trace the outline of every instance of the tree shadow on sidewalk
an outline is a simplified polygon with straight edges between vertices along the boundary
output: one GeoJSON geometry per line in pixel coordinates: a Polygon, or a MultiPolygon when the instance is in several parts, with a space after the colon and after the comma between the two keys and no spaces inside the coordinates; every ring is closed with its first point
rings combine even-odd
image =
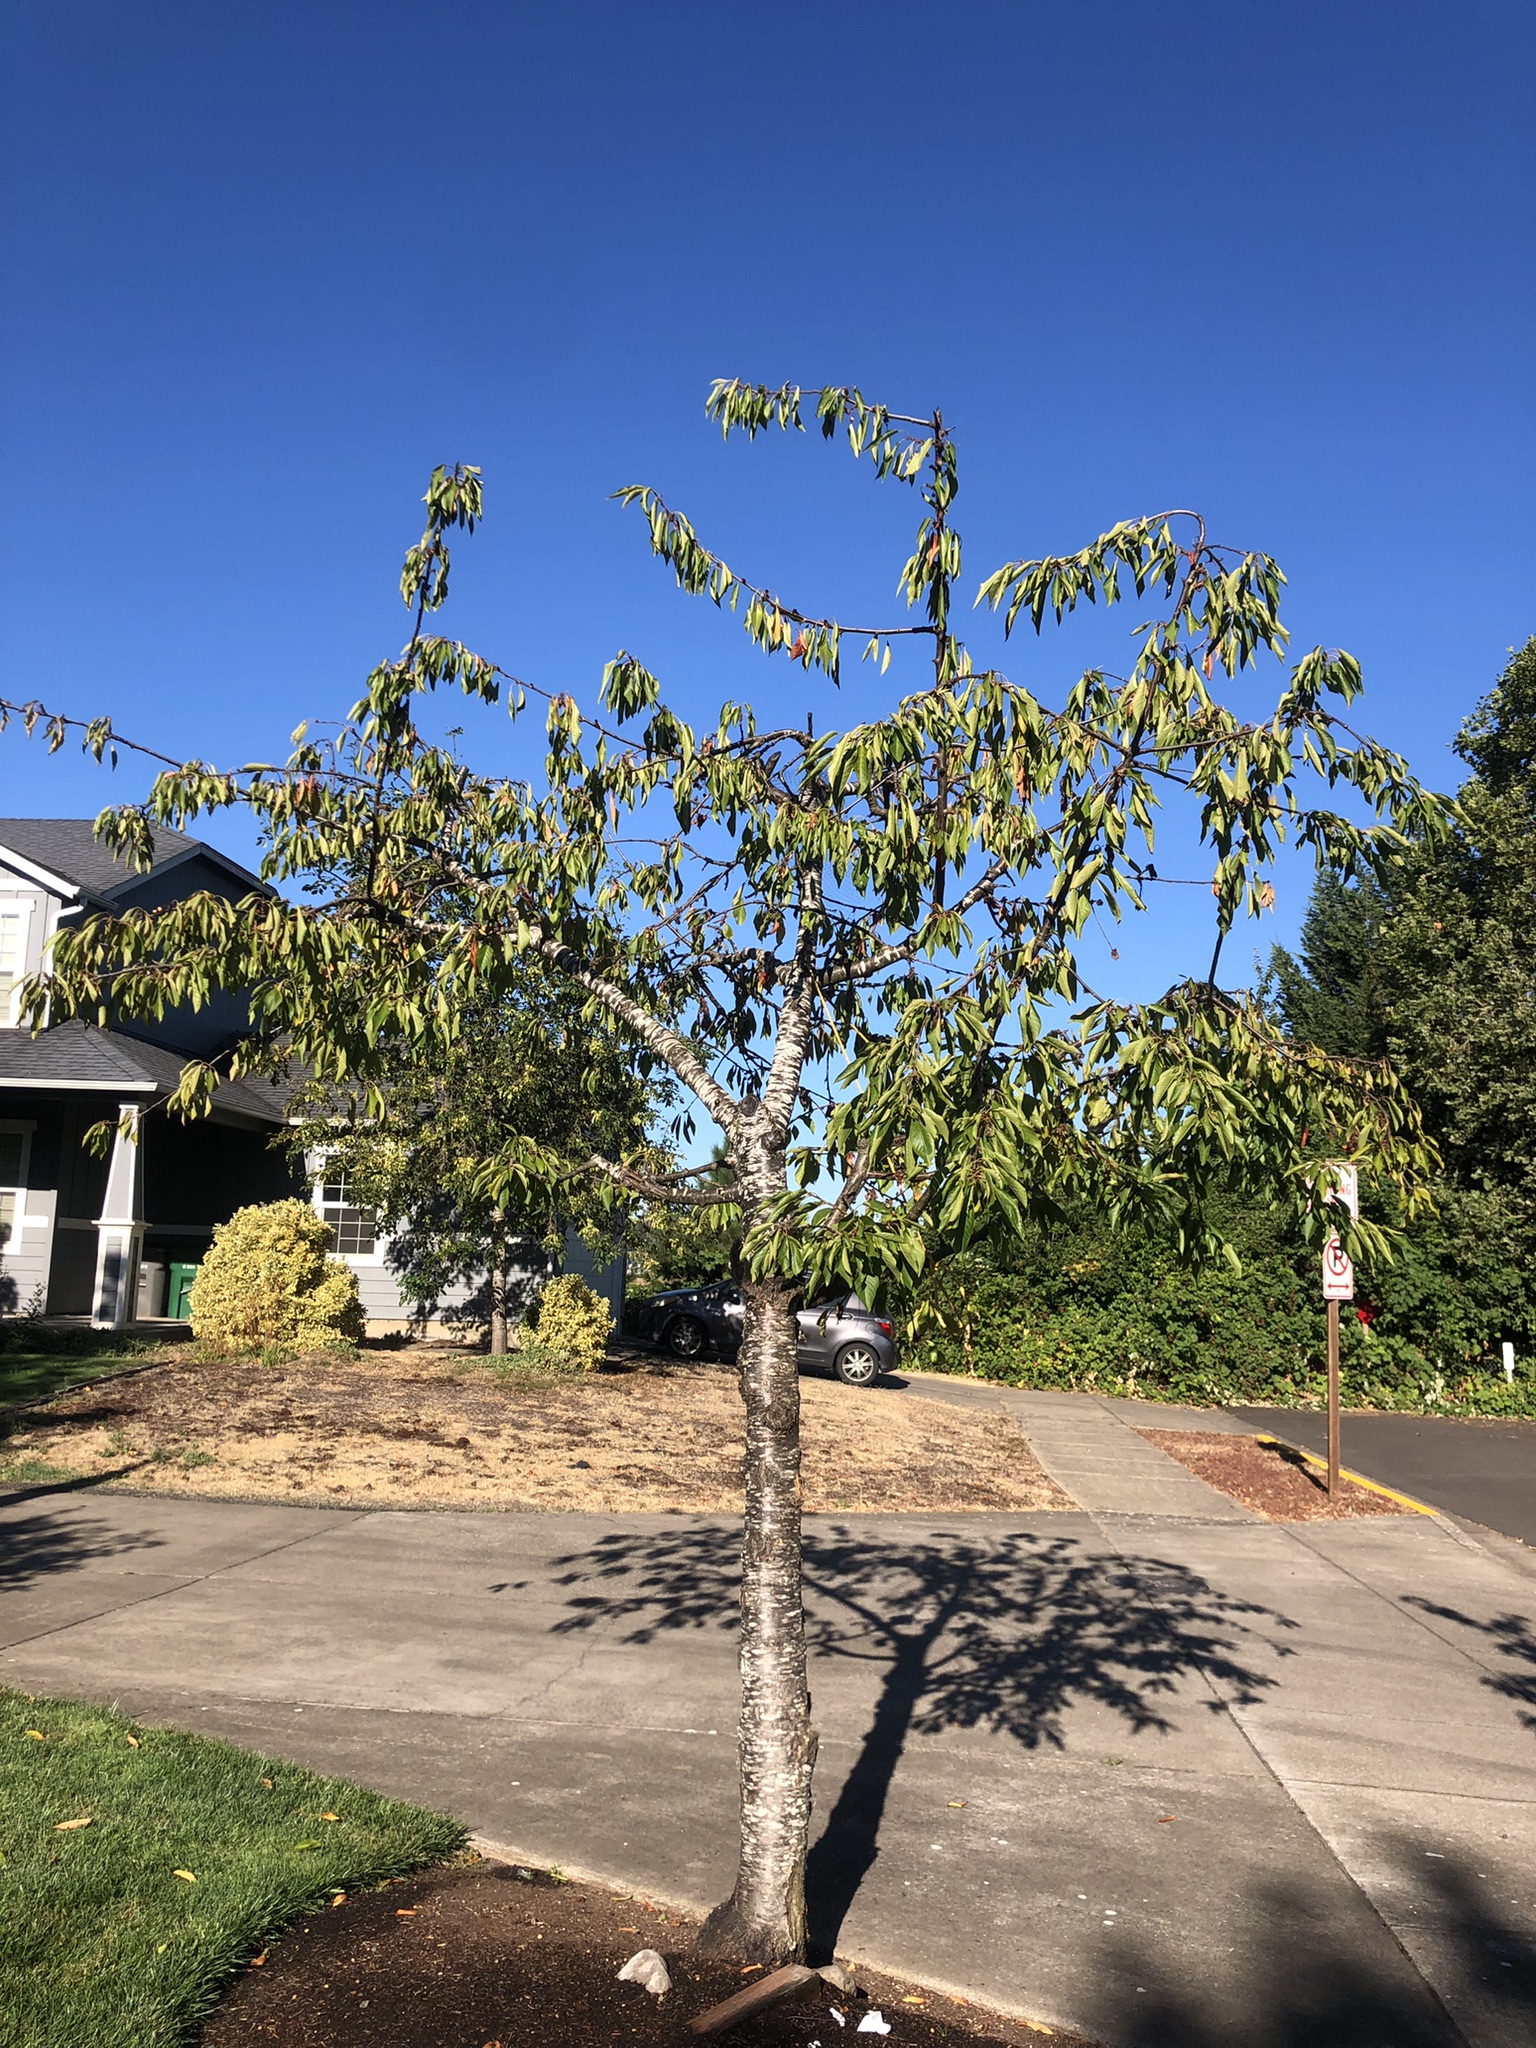
{"type": "MultiPolygon", "coordinates": [[[[1275,1681],[1254,1662],[1258,1651],[1285,1653],[1268,1632],[1296,1626],[1268,1609],[1223,1594],[1185,1568],[1094,1551],[1070,1536],[922,1530],[904,1544],[895,1528],[875,1547],[864,1532],[836,1523],[806,1528],[806,1590],[812,1654],[865,1664],[877,1679],[876,1706],[856,1757],[809,1855],[807,1889],[812,1944],[817,1955],[830,1956],[846,1913],[874,1862],[891,1781],[909,1736],[977,1728],[1010,1737],[1026,1749],[1064,1746],[1067,1711],[1084,1702],[1108,1709],[1132,1732],[1168,1731],[1173,1695],[1192,1691],[1204,1711],[1255,1702],[1275,1681]]],[[[572,1597],[560,1633],[628,1623],[625,1641],[642,1645],[671,1630],[735,1628],[740,1534],[732,1527],[686,1526],[649,1535],[618,1534],[555,1562],[572,1597]]]]}
{"type": "Polygon", "coordinates": [[[1404,1604],[1441,1619],[1451,1621],[1485,1638],[1515,1669],[1487,1674],[1480,1681],[1486,1688],[1517,1703],[1523,1710],[1517,1715],[1523,1726],[1536,1734],[1536,1630],[1525,1616],[1513,1613],[1497,1616],[1485,1622],[1419,1595],[1404,1596],[1404,1604]]]}
{"type": "Polygon", "coordinates": [[[1217,2009],[1198,1980],[1170,1983],[1166,1960],[1128,1944],[1100,1979],[1095,2010],[1080,2017],[1116,2048],[1462,2048],[1536,2040],[1536,1951],[1469,1867],[1448,1856],[1426,1870],[1421,1844],[1397,1838],[1376,1845],[1396,1888],[1420,1892],[1405,1959],[1388,1939],[1351,1940],[1349,1928],[1320,1918],[1317,1899],[1277,1878],[1233,1899],[1231,1933],[1243,1966],[1235,1975],[1242,1992],[1243,2012],[1217,2009]],[[1412,1962],[1431,1970],[1433,1991],[1412,1962]]]}
{"type": "MultiPolygon", "coordinates": [[[[46,1511],[6,1516],[0,1520],[0,1595],[20,1592],[45,1579],[77,1570],[93,1561],[158,1547],[164,1539],[155,1536],[130,1534],[104,1521],[82,1517],[65,1517],[46,1511]]],[[[65,1488],[48,1487],[8,1496],[11,1501],[28,1501],[43,1493],[59,1493],[65,1488]]]]}

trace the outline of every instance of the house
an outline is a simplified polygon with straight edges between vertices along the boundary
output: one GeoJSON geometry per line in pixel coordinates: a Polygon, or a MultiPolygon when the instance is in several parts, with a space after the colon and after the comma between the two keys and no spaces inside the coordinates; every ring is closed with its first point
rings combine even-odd
{"type": "MultiPolygon", "coordinates": [[[[86,1318],[102,1329],[185,1311],[185,1288],[217,1225],[243,1206],[297,1195],[311,1200],[335,1233],[338,1252],[357,1276],[370,1335],[405,1327],[415,1318],[390,1269],[388,1241],[317,1157],[304,1162],[276,1142],[289,1124],[283,1091],[258,1077],[220,1083],[208,1118],[186,1123],[163,1109],[186,1056],[214,1056],[240,1032],[245,1008],[233,994],[155,1021],[99,1029],[72,1020],[35,1033],[19,1024],[19,985],[44,968],[53,934],[90,912],[161,906],[204,890],[234,900],[269,886],[201,840],[156,827],[151,868],[137,871],[100,844],[88,819],[0,818],[0,1313],[86,1318]],[[86,1145],[86,1132],[105,1122],[115,1130],[104,1152],[86,1145]]],[[[623,1261],[597,1271],[574,1237],[566,1260],[607,1298],[617,1320],[622,1310],[623,1261]]],[[[469,1296],[466,1289],[430,1308],[435,1321],[469,1296]]]]}

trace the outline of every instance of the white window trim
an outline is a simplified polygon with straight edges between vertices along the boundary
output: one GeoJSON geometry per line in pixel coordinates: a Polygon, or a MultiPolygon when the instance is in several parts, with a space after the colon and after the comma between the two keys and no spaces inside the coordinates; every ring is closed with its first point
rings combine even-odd
{"type": "Polygon", "coordinates": [[[32,1217],[27,1214],[31,1138],[35,1125],[32,1121],[0,1120],[0,1134],[20,1136],[19,1172],[16,1182],[0,1182],[0,1197],[13,1196],[10,1238],[0,1246],[0,1256],[13,1254],[19,1249],[18,1238],[29,1225],[47,1224],[47,1217],[32,1217]]]}
{"type": "Polygon", "coordinates": [[[18,928],[15,980],[4,1000],[4,1014],[0,1016],[0,1027],[16,1027],[19,1017],[19,997],[21,986],[31,977],[28,966],[31,919],[35,908],[35,900],[29,896],[0,900],[0,920],[15,920],[18,928]]]}
{"type": "MultiPolygon", "coordinates": [[[[337,1251],[332,1254],[341,1259],[350,1267],[378,1267],[383,1265],[388,1241],[376,1224],[373,1253],[350,1253],[337,1251]]],[[[323,1222],[326,1205],[323,1198],[327,1169],[324,1161],[311,1156],[311,1205],[323,1222]]],[[[345,1206],[361,1207],[366,1205],[352,1203],[345,1206]]]]}

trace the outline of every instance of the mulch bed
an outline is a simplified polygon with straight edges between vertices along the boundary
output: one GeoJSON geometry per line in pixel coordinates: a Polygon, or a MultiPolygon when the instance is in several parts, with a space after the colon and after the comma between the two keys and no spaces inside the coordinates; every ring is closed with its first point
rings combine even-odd
{"type": "Polygon", "coordinates": [[[1249,1435],[1143,1428],[1137,1432],[1205,1482],[1233,1500],[1275,1522],[1349,1519],[1411,1512],[1397,1502],[1346,1479],[1332,1501],[1326,1493],[1325,1474],[1292,1448],[1249,1435]]]}
{"type": "MultiPolygon", "coordinates": [[[[753,1976],[725,1963],[692,1960],[693,1922],[633,1898],[519,1867],[476,1861],[427,1872],[313,1915],[270,1944],[262,1961],[246,1970],[201,2033],[202,2048],[611,2048],[614,2042],[672,2048],[693,2040],[687,2021],[741,1989],[753,1976]],[[646,1946],[664,1955],[674,1987],[660,2000],[616,1974],[628,1957],[646,1946]]],[[[847,1997],[817,1984],[714,2037],[736,2048],[851,2048],[855,2039],[890,2048],[929,2048],[929,2044],[995,2044],[995,2048],[1038,2048],[1045,2035],[1059,2048],[1089,2048],[1079,2038],[1037,2023],[1015,2021],[871,1972],[854,1970],[861,1996],[847,1997]],[[889,2024],[889,2035],[856,2035],[859,2022],[874,2007],[889,2024]]]]}

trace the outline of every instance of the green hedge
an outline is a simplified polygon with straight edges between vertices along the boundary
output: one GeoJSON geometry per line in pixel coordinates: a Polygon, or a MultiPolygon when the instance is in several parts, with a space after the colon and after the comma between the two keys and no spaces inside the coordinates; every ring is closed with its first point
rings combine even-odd
{"type": "MultiPolygon", "coordinates": [[[[957,1255],[934,1263],[909,1309],[905,1357],[917,1369],[966,1373],[1018,1386],[1086,1391],[1205,1405],[1232,1403],[1313,1406],[1325,1399],[1325,1319],[1315,1254],[1294,1250],[1267,1217],[1233,1211],[1220,1221],[1241,1256],[1241,1273],[1224,1264],[1189,1267],[1168,1244],[1133,1231],[1114,1236],[1096,1224],[1043,1231],[998,1253],[957,1255]]],[[[1361,1278],[1360,1299],[1374,1314],[1368,1327],[1347,1305],[1341,1315],[1341,1389],[1346,1406],[1457,1414],[1536,1415],[1536,1381],[1528,1333],[1510,1318],[1509,1288],[1461,1277],[1454,1243],[1443,1219],[1415,1235],[1393,1266],[1361,1278]],[[1499,1328],[1513,1328],[1519,1353],[1514,1385],[1506,1383],[1496,1355],[1499,1328]]]]}

